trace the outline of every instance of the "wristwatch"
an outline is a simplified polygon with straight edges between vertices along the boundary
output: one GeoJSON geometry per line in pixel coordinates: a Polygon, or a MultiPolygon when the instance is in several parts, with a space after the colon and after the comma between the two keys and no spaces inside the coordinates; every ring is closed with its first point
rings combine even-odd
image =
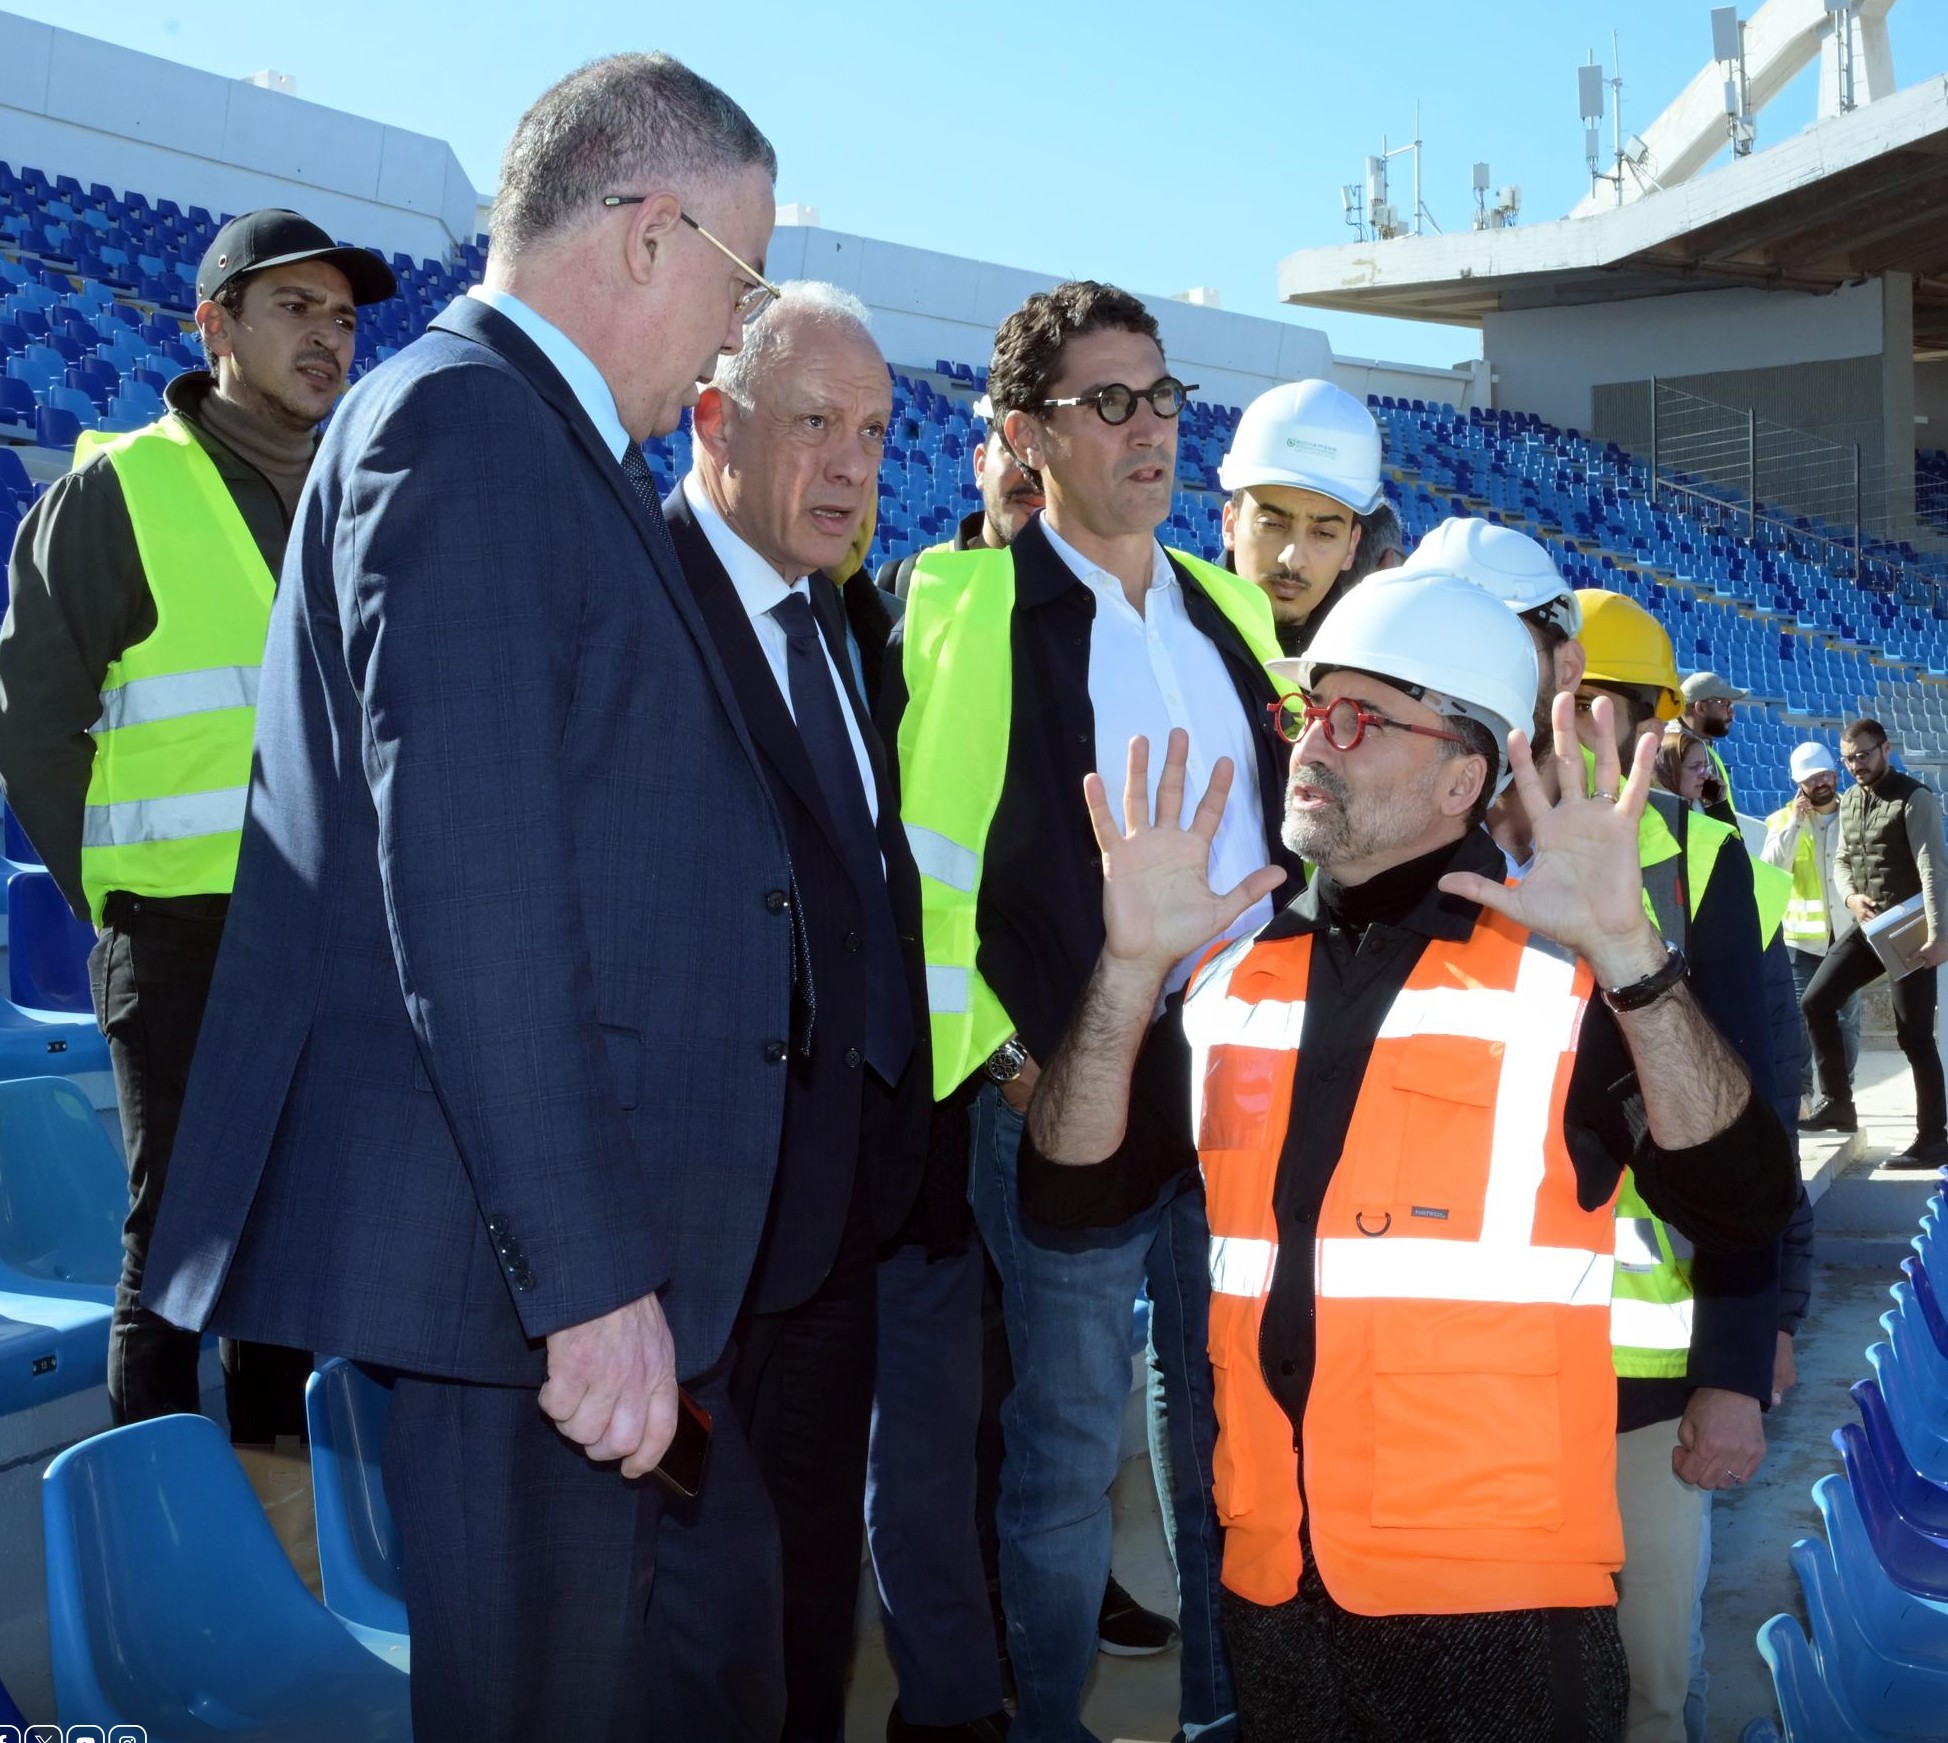
{"type": "Polygon", "coordinates": [[[1625,986],[1602,989],[1602,999],[1615,1012],[1631,1012],[1644,1009],[1666,994],[1686,976],[1688,965],[1683,950],[1667,944],[1665,962],[1651,974],[1625,986]]]}
{"type": "Polygon", "coordinates": [[[996,1048],[986,1060],[983,1068],[987,1077],[998,1085],[1012,1082],[1018,1078],[1028,1057],[1028,1052],[1018,1035],[1012,1035],[996,1048]]]}

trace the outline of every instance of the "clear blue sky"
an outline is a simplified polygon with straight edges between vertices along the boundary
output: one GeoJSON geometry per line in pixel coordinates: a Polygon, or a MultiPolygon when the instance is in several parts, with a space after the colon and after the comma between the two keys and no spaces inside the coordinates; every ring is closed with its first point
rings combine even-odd
{"type": "MultiPolygon", "coordinates": [[[[492,189],[501,145],[524,107],[552,78],[595,55],[622,48],[665,48],[728,89],[777,145],[780,200],[814,203],[830,228],[1052,273],[1106,278],[1153,294],[1212,284],[1228,309],[1322,326],[1341,353],[1445,364],[1480,352],[1474,331],[1280,308],[1275,299],[1275,262],[1294,248],[1346,241],[1338,186],[1361,178],[1367,153],[1412,139],[1419,101],[1425,200],[1444,229],[1467,226],[1473,162],[1524,188],[1524,219],[1559,217],[1587,190],[1574,70],[1594,48],[1608,66],[1613,26],[1620,32],[1625,130],[1645,127],[1710,55],[1709,0],[1176,0],[1039,0],[1012,6],[845,0],[819,7],[774,0],[694,0],[688,4],[359,1],[271,10],[167,0],[0,0],[7,9],[209,70],[240,76],[267,65],[295,75],[301,97],[448,140],[480,190],[492,189]]],[[[1948,73],[1948,3],[1904,0],[1889,15],[1898,85],[1948,73]]],[[[1814,113],[1815,70],[1760,116],[1760,147],[1801,129],[1814,113]]],[[[1394,204],[1409,205],[1409,159],[1395,160],[1394,204]]]]}

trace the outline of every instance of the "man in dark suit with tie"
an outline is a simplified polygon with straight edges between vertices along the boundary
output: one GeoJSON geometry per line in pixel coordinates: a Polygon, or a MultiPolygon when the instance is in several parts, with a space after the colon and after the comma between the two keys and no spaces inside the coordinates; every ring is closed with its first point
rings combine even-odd
{"type": "Polygon", "coordinates": [[[788,847],[733,689],[675,559],[639,442],[671,429],[763,297],[776,159],[732,100],[666,56],[623,55],[592,63],[545,93],[517,127],[503,162],[486,283],[353,390],[334,419],[299,505],[264,659],[254,772],[236,885],[145,1285],[145,1303],[177,1324],[353,1358],[396,1374],[383,1473],[402,1544],[418,1743],[558,1737],[640,1743],[656,1705],[646,1618],[664,1490],[652,1478],[677,1428],[679,1378],[737,1439],[724,1358],[770,1204],[793,1033],[794,920],[788,847]]]}
{"type": "Polygon", "coordinates": [[[775,1590],[753,1580],[728,1611],[706,1612],[681,1595],[654,1603],[652,1634],[680,1695],[658,1711],[653,1737],[839,1743],[861,1562],[862,1507],[874,1376],[877,1248],[903,1224],[917,1187],[931,1101],[918,884],[886,758],[855,683],[839,593],[823,571],[840,566],[871,502],[892,405],[889,375],[856,298],[825,284],[790,283],[703,392],[694,419],[695,468],[664,504],[682,566],[734,687],[785,827],[811,970],[810,1046],[789,1062],[778,1178],[738,1332],[732,1392],[762,1478],[762,1493],[743,1496],[721,1481],[671,1517],[689,1541],[664,1559],[757,1561],[751,1545],[777,1542],[782,1552],[782,1633],[775,1590]]]}

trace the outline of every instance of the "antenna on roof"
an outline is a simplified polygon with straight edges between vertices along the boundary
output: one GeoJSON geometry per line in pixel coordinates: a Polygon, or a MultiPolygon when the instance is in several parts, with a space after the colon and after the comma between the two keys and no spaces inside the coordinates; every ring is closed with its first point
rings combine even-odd
{"type": "Polygon", "coordinates": [[[1622,81],[1620,71],[1620,52],[1613,32],[1613,58],[1617,69],[1607,81],[1592,49],[1589,62],[1578,69],[1579,108],[1585,131],[1585,153],[1593,195],[1598,181],[1612,184],[1618,205],[1623,202],[1623,172],[1625,157],[1622,140],[1622,81]],[[1601,125],[1605,112],[1605,84],[1610,87],[1613,128],[1613,168],[1607,171],[1598,168],[1602,158],[1601,125]]]}
{"type": "Polygon", "coordinates": [[[1381,153],[1367,157],[1363,201],[1360,183],[1345,184],[1341,190],[1345,222],[1356,229],[1362,241],[1367,240],[1369,229],[1375,239],[1387,240],[1407,234],[1422,235],[1426,225],[1439,234],[1440,228],[1421,195],[1421,156],[1424,142],[1419,136],[1419,104],[1415,110],[1415,136],[1409,144],[1390,149],[1383,134],[1381,153]],[[1388,196],[1388,160],[1411,152],[1414,162],[1413,202],[1408,220],[1404,222],[1388,196]]]}
{"type": "Polygon", "coordinates": [[[1755,125],[1750,104],[1750,92],[1745,49],[1745,22],[1739,19],[1736,6],[1715,7],[1710,14],[1714,59],[1726,69],[1724,101],[1728,132],[1734,157],[1750,155],[1754,147],[1755,125]]]}

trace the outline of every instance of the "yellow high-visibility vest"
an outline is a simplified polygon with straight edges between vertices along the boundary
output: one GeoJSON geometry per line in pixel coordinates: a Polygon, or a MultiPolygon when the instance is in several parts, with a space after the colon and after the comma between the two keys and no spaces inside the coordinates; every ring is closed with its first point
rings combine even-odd
{"type": "Polygon", "coordinates": [[[112,464],[118,477],[158,619],[154,631],[114,660],[104,677],[83,826],[82,874],[85,893],[97,925],[111,891],[163,897],[227,893],[232,889],[251,768],[258,683],[275,581],[241,513],[211,459],[182,419],[172,413],[142,430],[110,438],[83,435],[74,464],[112,464]]]}
{"type": "MultiPolygon", "coordinates": [[[[927,551],[914,568],[903,625],[903,669],[909,700],[898,733],[902,820],[921,876],[923,933],[937,1098],[950,1094],[1011,1034],[1016,1027],[978,971],[976,913],[987,839],[1004,784],[1012,705],[1011,623],[1015,597],[1014,561],[1010,550],[927,551]]],[[[1262,662],[1281,657],[1267,596],[1259,587],[1201,559],[1173,550],[1168,554],[1194,577],[1262,662]]]]}

